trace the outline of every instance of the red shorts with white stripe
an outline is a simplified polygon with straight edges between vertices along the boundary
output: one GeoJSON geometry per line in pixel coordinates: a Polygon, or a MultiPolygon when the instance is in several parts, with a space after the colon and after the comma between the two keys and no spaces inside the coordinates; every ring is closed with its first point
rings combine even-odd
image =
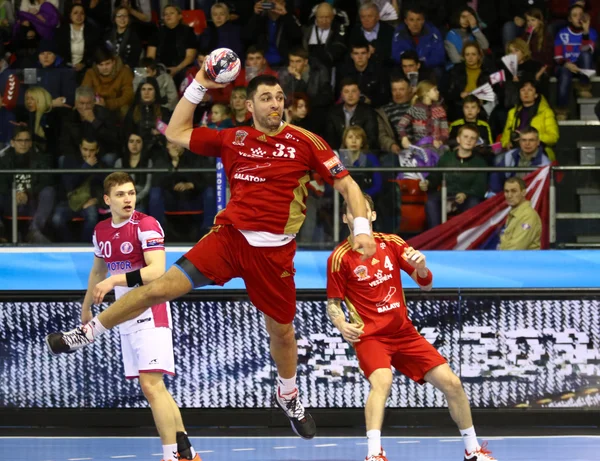
{"type": "Polygon", "coordinates": [[[388,369],[392,366],[401,373],[419,384],[425,384],[424,376],[432,369],[439,365],[446,363],[446,359],[422,336],[418,332],[410,323],[396,337],[369,337],[355,344],[355,348],[360,367],[367,378],[377,369],[381,368],[388,369]]]}
{"type": "Polygon", "coordinates": [[[190,250],[184,256],[200,272],[218,285],[223,285],[231,279],[238,277],[243,279],[251,302],[262,312],[281,324],[288,324],[293,321],[296,309],[296,295],[294,277],[295,272],[293,261],[297,243],[293,240],[283,246],[273,247],[257,247],[250,245],[242,233],[230,225],[217,225],[190,250]]]}

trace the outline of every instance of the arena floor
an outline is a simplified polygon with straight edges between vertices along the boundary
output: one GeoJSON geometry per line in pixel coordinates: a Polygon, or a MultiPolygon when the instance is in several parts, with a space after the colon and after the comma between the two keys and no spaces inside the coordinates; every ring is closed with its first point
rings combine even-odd
{"type": "MultiPolygon", "coordinates": [[[[204,461],[341,461],[364,460],[367,440],[363,437],[317,437],[309,442],[293,436],[275,437],[192,437],[192,442],[204,461]]],[[[0,459],[8,461],[101,461],[133,459],[137,461],[159,461],[162,455],[158,437],[45,437],[0,437],[0,459]]],[[[489,447],[499,461],[597,461],[600,457],[600,436],[581,435],[558,436],[554,435],[538,436],[503,436],[486,438],[484,433],[480,439],[489,441],[489,447]]],[[[383,437],[383,445],[390,461],[410,460],[419,461],[463,460],[463,446],[459,437],[383,437]]]]}

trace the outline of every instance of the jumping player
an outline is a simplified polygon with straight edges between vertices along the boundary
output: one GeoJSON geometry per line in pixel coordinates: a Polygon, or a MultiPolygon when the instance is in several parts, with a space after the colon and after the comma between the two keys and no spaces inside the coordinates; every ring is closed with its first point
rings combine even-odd
{"type": "Polygon", "coordinates": [[[294,431],[303,438],[312,438],[317,433],[314,421],[301,404],[296,384],[297,350],[293,321],[296,308],[293,259],[296,247],[295,238],[303,222],[310,170],[314,170],[340,192],[355,216],[354,248],[363,249],[365,258],[374,254],[375,246],[367,218],[365,201],[361,191],[330,147],[319,137],[301,128],[282,122],[285,97],[277,78],[263,74],[251,80],[247,89],[247,107],[253,118],[253,126],[216,131],[206,128],[192,128],[194,110],[209,88],[221,88],[225,86],[209,80],[202,68],[176,107],[166,133],[169,140],[198,154],[222,158],[232,196],[225,210],[218,214],[213,229],[160,278],[146,285],[146,281],[138,280],[141,287],[125,295],[89,323],[68,332],[50,334],[47,342],[54,353],[69,352],[91,344],[98,335],[115,326],[138,315],[148,307],[182,296],[194,288],[212,284],[222,285],[234,277],[243,278],[251,302],[264,314],[267,332],[270,336],[270,352],[279,373],[275,401],[288,417],[294,431]]]}
{"type": "MultiPolygon", "coordinates": [[[[346,340],[354,346],[360,367],[371,386],[365,409],[368,446],[366,461],[388,461],[381,445],[381,432],[386,401],[389,395],[393,377],[391,366],[414,381],[423,384],[427,381],[444,393],[452,417],[459,429],[465,445],[465,461],[494,461],[490,451],[478,443],[472,421],[469,403],[460,381],[450,368],[446,361],[432,345],[419,334],[408,317],[399,269],[409,274],[422,290],[430,291],[433,277],[426,265],[425,255],[410,247],[397,235],[375,233],[374,238],[377,245],[375,254],[365,259],[361,253],[355,249],[353,235],[356,219],[344,203],[343,208],[343,220],[349,227],[351,236],[337,246],[328,259],[327,282],[327,311],[330,319],[346,340]],[[351,322],[347,322],[341,307],[342,299],[346,304],[351,322]]],[[[370,224],[377,219],[372,198],[365,194],[370,224]]]]}
{"type": "MultiPolygon", "coordinates": [[[[114,289],[117,300],[131,289],[134,285],[141,281],[148,283],[164,275],[166,263],[163,231],[159,223],[152,217],[136,211],[136,191],[134,182],[128,173],[116,172],[107,176],[104,182],[104,201],[110,208],[112,219],[107,219],[96,224],[93,237],[95,259],[88,280],[88,288],[82,305],[81,320],[84,325],[92,320],[92,305],[101,303],[105,295],[114,289]]],[[[143,311],[140,315],[120,325],[121,345],[125,375],[128,380],[138,378],[142,390],[150,405],[154,419],[163,447],[163,461],[173,461],[187,459],[201,461],[188,440],[179,409],[163,382],[163,374],[175,375],[170,306],[168,302],[160,302],[143,311]]]]}

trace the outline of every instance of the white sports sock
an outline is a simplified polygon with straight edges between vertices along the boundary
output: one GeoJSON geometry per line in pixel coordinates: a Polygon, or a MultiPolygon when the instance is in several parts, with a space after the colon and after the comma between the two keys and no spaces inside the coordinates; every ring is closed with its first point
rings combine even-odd
{"type": "Polygon", "coordinates": [[[291,378],[287,379],[282,377],[278,375],[278,385],[281,395],[289,394],[295,391],[297,387],[296,382],[296,374],[291,378]]]}
{"type": "Polygon", "coordinates": [[[381,430],[370,430],[366,433],[368,440],[368,453],[366,457],[379,455],[381,451],[381,430]]]}
{"type": "Polygon", "coordinates": [[[85,326],[88,326],[86,333],[89,339],[95,340],[97,338],[108,330],[102,325],[97,316],[96,316],[85,326]],[[89,333],[91,331],[92,338],[90,338],[89,333]]]}
{"type": "Polygon", "coordinates": [[[166,461],[175,461],[178,459],[177,454],[178,450],[177,449],[177,444],[175,443],[176,444],[164,445],[163,446],[163,460],[166,461]]]}
{"type": "Polygon", "coordinates": [[[476,434],[475,430],[473,426],[468,428],[460,431],[461,436],[462,436],[466,451],[469,453],[473,453],[475,451],[480,447],[478,443],[476,434]]]}

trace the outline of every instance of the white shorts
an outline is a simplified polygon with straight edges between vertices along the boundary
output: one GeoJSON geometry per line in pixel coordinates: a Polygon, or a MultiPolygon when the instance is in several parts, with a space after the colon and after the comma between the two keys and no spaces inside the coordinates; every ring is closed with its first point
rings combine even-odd
{"type": "Polygon", "coordinates": [[[171,375],[175,374],[174,358],[172,332],[170,328],[162,327],[157,328],[145,329],[128,334],[121,335],[121,344],[122,354],[125,376],[128,379],[138,378],[140,373],[156,372],[171,375]]]}

